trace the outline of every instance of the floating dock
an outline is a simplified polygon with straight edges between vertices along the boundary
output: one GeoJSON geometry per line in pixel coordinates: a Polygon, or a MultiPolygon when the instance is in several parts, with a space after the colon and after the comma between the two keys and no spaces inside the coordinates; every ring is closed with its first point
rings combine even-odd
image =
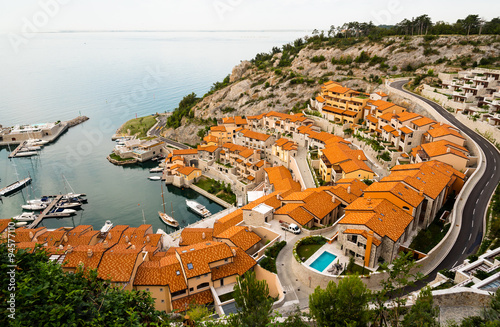
{"type": "Polygon", "coordinates": [[[72,214],[56,213],[50,213],[54,208],[59,201],[63,198],[63,195],[58,195],[38,216],[27,228],[34,228],[45,218],[59,218],[70,217],[71,215],[72,214]]]}
{"type": "Polygon", "coordinates": [[[26,145],[27,141],[24,141],[20,143],[16,148],[16,149],[9,154],[8,158],[12,158],[16,157],[16,156],[22,148],[26,145]]]}

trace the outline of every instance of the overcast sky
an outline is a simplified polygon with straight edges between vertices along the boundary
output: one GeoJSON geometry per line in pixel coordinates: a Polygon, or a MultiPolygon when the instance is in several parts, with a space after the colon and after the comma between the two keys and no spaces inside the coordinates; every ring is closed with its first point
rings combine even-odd
{"type": "Polygon", "coordinates": [[[469,14],[478,14],[487,20],[500,15],[500,0],[456,0],[452,1],[430,0],[409,1],[405,0],[351,1],[331,0],[36,0],[0,0],[0,32],[41,31],[76,30],[247,30],[290,29],[311,30],[315,28],[326,29],[332,24],[336,26],[348,21],[372,21],[376,24],[394,24],[405,18],[409,18],[426,13],[435,21],[442,20],[452,22],[469,14]]]}

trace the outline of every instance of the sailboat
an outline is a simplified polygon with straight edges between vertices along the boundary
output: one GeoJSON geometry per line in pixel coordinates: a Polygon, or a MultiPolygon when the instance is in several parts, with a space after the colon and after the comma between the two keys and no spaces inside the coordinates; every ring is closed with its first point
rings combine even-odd
{"type": "Polygon", "coordinates": [[[162,193],[161,192],[162,197],[163,205],[164,212],[158,211],[159,216],[164,223],[170,226],[175,228],[179,227],[179,223],[173,218],[173,205],[171,202],[172,210],[171,212],[172,216],[167,215],[166,212],[164,199],[163,184],[164,183],[161,183],[161,187],[162,193]]]}

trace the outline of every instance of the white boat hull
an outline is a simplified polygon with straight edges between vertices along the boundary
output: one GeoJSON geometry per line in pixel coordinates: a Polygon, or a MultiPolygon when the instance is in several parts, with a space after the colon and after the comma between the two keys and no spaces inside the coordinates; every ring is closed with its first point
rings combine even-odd
{"type": "Polygon", "coordinates": [[[150,180],[157,181],[161,180],[161,177],[159,176],[151,176],[147,178],[150,180]]]}
{"type": "Polygon", "coordinates": [[[21,205],[22,209],[34,211],[39,210],[43,210],[47,207],[46,205],[28,204],[26,205],[21,205]]]}

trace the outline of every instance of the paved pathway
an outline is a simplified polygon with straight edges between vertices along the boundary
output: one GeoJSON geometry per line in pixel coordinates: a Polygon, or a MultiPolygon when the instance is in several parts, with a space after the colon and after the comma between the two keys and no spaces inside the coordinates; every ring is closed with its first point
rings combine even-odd
{"type": "Polygon", "coordinates": [[[303,180],[306,187],[307,188],[315,188],[316,186],[314,182],[314,180],[307,161],[307,148],[303,147],[299,147],[297,152],[297,156],[295,158],[298,166],[302,175],[303,180]]]}

